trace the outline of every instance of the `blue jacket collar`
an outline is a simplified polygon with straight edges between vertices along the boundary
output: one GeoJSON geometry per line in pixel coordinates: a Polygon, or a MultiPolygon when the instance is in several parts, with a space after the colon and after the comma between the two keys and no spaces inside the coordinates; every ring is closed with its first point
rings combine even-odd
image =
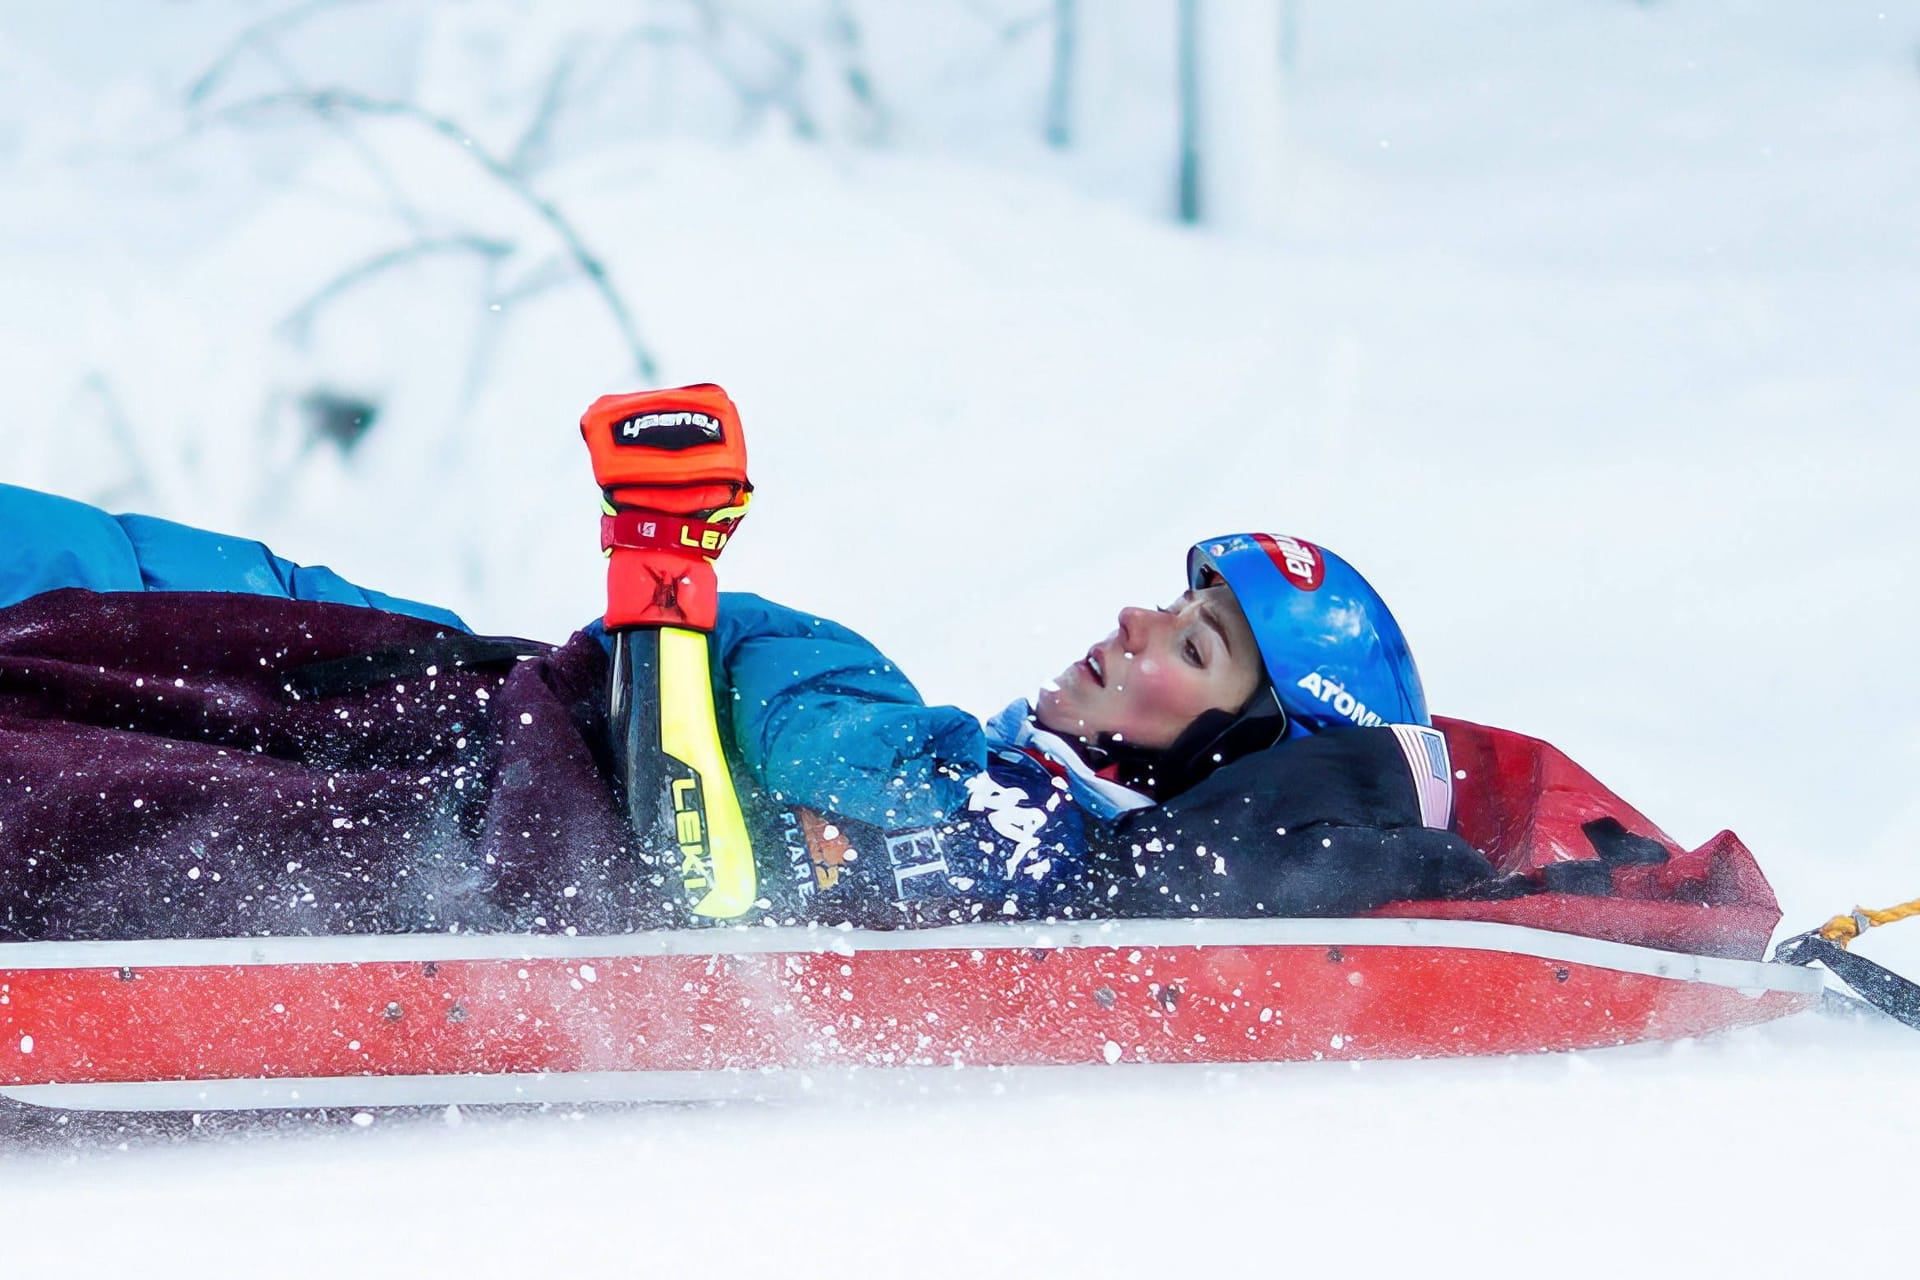
{"type": "Polygon", "coordinates": [[[986,735],[990,746],[1035,751],[1063,769],[1071,797],[1082,810],[1102,819],[1111,819],[1123,813],[1153,806],[1152,798],[1118,783],[1098,776],[1063,737],[1036,726],[1032,707],[1026,699],[1017,699],[985,723],[986,735]]]}

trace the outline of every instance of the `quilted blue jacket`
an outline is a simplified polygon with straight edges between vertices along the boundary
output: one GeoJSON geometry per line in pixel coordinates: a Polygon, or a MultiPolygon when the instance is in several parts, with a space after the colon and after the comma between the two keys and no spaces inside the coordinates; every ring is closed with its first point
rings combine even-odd
{"type": "Polygon", "coordinates": [[[453,612],[357,587],[325,567],[301,567],[277,556],[260,543],[148,516],[109,514],[85,503],[0,483],[0,608],[48,590],[74,586],[96,591],[193,590],[223,591],[373,607],[467,629],[453,612]]]}

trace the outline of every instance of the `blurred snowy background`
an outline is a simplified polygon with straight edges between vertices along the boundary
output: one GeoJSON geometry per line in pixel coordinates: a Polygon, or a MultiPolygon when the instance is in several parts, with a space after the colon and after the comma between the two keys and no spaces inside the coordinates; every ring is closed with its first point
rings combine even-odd
{"type": "MultiPolygon", "coordinates": [[[[714,379],[743,407],[759,495],[722,580],[843,619],[897,657],[931,699],[992,711],[1103,636],[1118,606],[1172,597],[1190,540],[1252,526],[1324,541],[1374,579],[1412,637],[1435,710],[1549,737],[1689,844],[1732,825],[1768,867],[1793,927],[1920,894],[1920,682],[1913,676],[1920,406],[1920,4],[1709,0],[689,0],[0,3],[0,479],[243,533],[386,590],[454,605],[479,629],[559,638],[598,609],[596,503],[576,419],[603,391],[714,379]]],[[[841,1098],[806,1107],[273,1141],[271,1158],[212,1146],[65,1169],[0,1161],[10,1255],[48,1275],[134,1268],[170,1239],[187,1274],[224,1274],[269,1248],[268,1273],[778,1273],[1459,1270],[1499,1219],[1510,1270],[1610,1275],[1635,1264],[1783,1274],[1821,1256],[1819,1216],[1764,1211],[1754,1183],[1797,1143],[1919,1138],[1920,1056],[1906,1043],[1813,1022],[1682,1048],[1580,1059],[957,1084],[950,1096],[841,1098]],[[1721,1235],[1594,1208],[1593,1197],[1662,1198],[1681,1184],[1721,1235]],[[713,1180],[743,1187],[749,1222],[708,1247],[713,1180]],[[128,1230],[89,1235],[95,1207],[128,1230]]],[[[1868,1170],[1865,1222],[1908,1180],[1897,1155],[1868,1170]]],[[[1920,969],[1920,941],[1893,928],[1862,950],[1920,969]]]]}

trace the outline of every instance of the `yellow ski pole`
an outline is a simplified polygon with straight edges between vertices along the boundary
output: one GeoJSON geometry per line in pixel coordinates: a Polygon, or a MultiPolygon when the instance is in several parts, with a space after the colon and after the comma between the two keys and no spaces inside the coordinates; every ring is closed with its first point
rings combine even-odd
{"type": "Polygon", "coordinates": [[[609,713],[617,764],[632,828],[650,853],[672,856],[691,914],[706,920],[734,920],[751,909],[758,896],[754,851],[725,755],[712,694],[710,634],[717,618],[717,581],[713,564],[746,512],[751,491],[737,409],[719,386],[699,386],[601,397],[586,412],[580,423],[603,495],[601,542],[609,563],[607,624],[614,643],[609,713]]]}

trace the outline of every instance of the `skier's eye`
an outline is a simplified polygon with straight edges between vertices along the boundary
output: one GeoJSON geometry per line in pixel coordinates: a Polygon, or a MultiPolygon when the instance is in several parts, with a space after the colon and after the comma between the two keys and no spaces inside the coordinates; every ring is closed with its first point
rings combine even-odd
{"type": "Polygon", "coordinates": [[[1196,668],[1204,665],[1199,649],[1193,641],[1189,640],[1184,643],[1184,651],[1187,661],[1196,668]]]}

